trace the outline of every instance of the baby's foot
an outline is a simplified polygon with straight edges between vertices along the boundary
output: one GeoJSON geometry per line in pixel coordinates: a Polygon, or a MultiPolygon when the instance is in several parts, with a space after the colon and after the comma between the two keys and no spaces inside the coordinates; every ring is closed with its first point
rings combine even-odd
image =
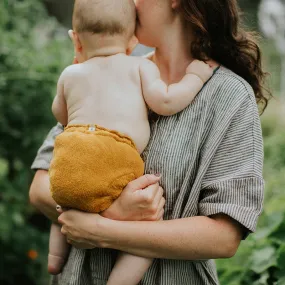
{"type": "Polygon", "coordinates": [[[203,83],[203,84],[207,82],[211,77],[213,74],[213,68],[208,64],[202,61],[196,60],[195,60],[187,67],[186,72],[188,74],[193,74],[199,77],[203,83]]]}
{"type": "Polygon", "coordinates": [[[49,254],[48,257],[48,272],[53,275],[57,275],[61,273],[64,265],[65,263],[65,259],[62,257],[49,254]]]}

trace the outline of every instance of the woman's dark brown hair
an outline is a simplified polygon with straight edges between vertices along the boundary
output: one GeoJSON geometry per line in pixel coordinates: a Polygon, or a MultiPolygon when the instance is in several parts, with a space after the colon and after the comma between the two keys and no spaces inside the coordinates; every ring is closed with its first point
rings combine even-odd
{"type": "Polygon", "coordinates": [[[231,70],[246,80],[252,87],[255,93],[257,103],[260,103],[263,112],[266,107],[271,95],[264,87],[266,74],[262,69],[261,58],[261,52],[259,46],[257,45],[254,33],[247,32],[242,27],[240,21],[240,11],[236,0],[180,0],[180,8],[185,20],[186,25],[190,25],[194,33],[195,39],[191,46],[191,50],[193,57],[202,60],[206,60],[210,58],[218,62],[231,70]]]}

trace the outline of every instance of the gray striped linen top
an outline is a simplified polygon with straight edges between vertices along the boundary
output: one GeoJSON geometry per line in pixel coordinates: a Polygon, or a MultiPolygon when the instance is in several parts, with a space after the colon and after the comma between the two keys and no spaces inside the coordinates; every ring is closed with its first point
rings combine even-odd
{"type": "MultiPolygon", "coordinates": [[[[166,201],[164,219],[175,219],[200,215],[207,216],[219,213],[223,213],[235,219],[247,229],[247,233],[255,231],[257,221],[262,209],[264,186],[262,175],[263,155],[263,148],[260,121],[257,106],[252,88],[243,79],[224,67],[220,67],[197,96],[191,105],[178,114],[168,117],[158,116],[151,121],[151,137],[149,143],[142,156],[145,161],[145,173],[162,173],[161,184],[165,191],[166,201]]],[[[81,250],[72,248],[68,261],[62,274],[53,279],[52,285],[105,285],[108,277],[114,264],[117,252],[110,249],[81,250]]],[[[212,260],[195,261],[156,259],[142,280],[140,285],[186,285],[219,284],[215,265],[212,260]]],[[[62,127],[58,125],[52,129],[40,150],[32,166],[33,169],[48,169],[52,155],[54,137],[62,131],[62,127]]]]}

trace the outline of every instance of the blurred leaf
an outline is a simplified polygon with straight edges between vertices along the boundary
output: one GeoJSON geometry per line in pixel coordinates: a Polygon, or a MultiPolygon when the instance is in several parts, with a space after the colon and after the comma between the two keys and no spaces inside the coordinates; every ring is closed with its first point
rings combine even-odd
{"type": "Polygon", "coordinates": [[[269,273],[267,272],[265,272],[261,274],[259,279],[257,280],[253,283],[251,284],[254,285],[268,285],[268,283],[269,273]]]}
{"type": "Polygon", "coordinates": [[[5,0],[0,2],[0,132],[0,227],[1,265],[0,283],[6,285],[20,284],[25,285],[34,285],[47,284],[46,262],[47,258],[48,235],[47,231],[42,231],[44,218],[39,221],[34,218],[36,212],[29,207],[28,191],[33,173],[30,167],[38,149],[51,126],[56,123],[51,113],[51,106],[58,77],[65,66],[69,64],[73,56],[72,46],[65,30],[52,18],[48,16],[41,0],[5,0]],[[37,252],[37,258],[33,260],[28,256],[27,252],[37,252]]]}
{"type": "Polygon", "coordinates": [[[263,224],[261,228],[258,229],[254,236],[255,239],[261,239],[267,237],[273,232],[283,223],[284,219],[284,215],[282,212],[278,212],[265,217],[267,218],[266,219],[263,224]]]}
{"type": "Polygon", "coordinates": [[[251,270],[259,274],[263,272],[267,269],[277,264],[276,257],[276,250],[275,248],[271,246],[267,246],[267,247],[257,250],[254,251],[252,257],[251,256],[252,260],[251,270]]]}
{"type": "Polygon", "coordinates": [[[278,279],[278,284],[282,284],[281,282],[283,279],[283,283],[285,280],[285,244],[283,244],[279,249],[277,253],[278,270],[276,275],[278,279]]]}

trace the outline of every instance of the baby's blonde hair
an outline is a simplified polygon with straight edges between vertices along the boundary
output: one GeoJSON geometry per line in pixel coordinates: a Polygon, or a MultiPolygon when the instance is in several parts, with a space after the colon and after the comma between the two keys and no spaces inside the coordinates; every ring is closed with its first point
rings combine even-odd
{"type": "Polygon", "coordinates": [[[136,21],[136,13],[135,6],[133,0],[75,0],[73,15],[73,28],[76,33],[89,32],[95,34],[118,35],[122,35],[130,38],[134,33],[136,21]]]}

